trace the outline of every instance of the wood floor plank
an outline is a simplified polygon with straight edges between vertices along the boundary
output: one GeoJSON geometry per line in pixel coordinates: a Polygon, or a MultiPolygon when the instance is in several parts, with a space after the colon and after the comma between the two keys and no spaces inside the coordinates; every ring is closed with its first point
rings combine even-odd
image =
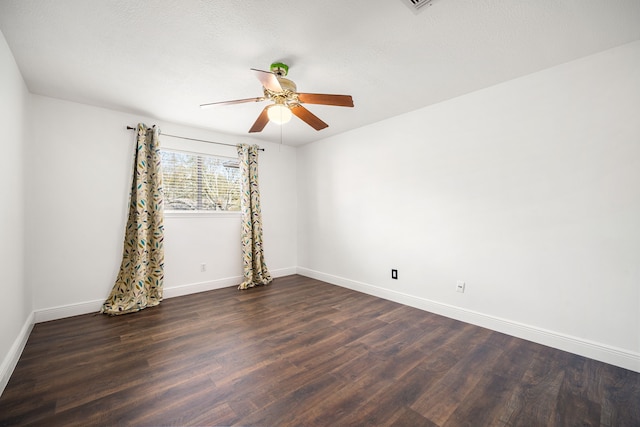
{"type": "MultiPolygon", "coordinates": [[[[397,423],[396,418],[400,417],[405,410],[412,413],[417,413],[409,408],[422,394],[424,390],[437,381],[457,362],[456,358],[445,352],[434,355],[439,361],[431,361],[427,368],[419,366],[413,368],[403,376],[375,394],[370,400],[359,408],[357,412],[345,416],[343,425],[355,425],[382,426],[397,423]],[[401,407],[405,409],[400,411],[401,407]]],[[[418,414],[425,422],[429,420],[418,414]]]]}
{"type": "Polygon", "coordinates": [[[566,360],[565,356],[560,360],[553,358],[555,351],[544,351],[536,355],[520,381],[512,392],[511,397],[501,412],[498,418],[498,425],[513,426],[523,426],[527,425],[542,426],[548,426],[556,424],[554,418],[561,385],[564,379],[563,364],[566,360]]]}
{"type": "Polygon", "coordinates": [[[640,374],[610,365],[604,365],[602,379],[604,391],[602,407],[601,425],[612,426],[640,426],[640,374]]]}
{"type": "Polygon", "coordinates": [[[444,425],[449,418],[457,408],[471,392],[482,378],[486,371],[492,370],[503,350],[494,346],[481,346],[476,342],[475,347],[466,354],[436,383],[431,387],[425,390],[423,394],[410,408],[437,425],[444,425]]]}
{"type": "Polygon", "coordinates": [[[405,427],[409,426],[414,427],[440,427],[436,424],[435,424],[409,408],[404,407],[400,412],[399,415],[390,425],[392,427],[405,427]]]}
{"type": "Polygon", "coordinates": [[[597,400],[597,395],[593,389],[598,385],[585,380],[589,374],[589,368],[586,358],[578,356],[570,357],[564,372],[564,378],[559,392],[555,420],[555,424],[559,426],[565,425],[570,421],[578,421],[579,425],[588,426],[599,425],[601,417],[601,407],[597,400]]]}
{"type": "Polygon", "coordinates": [[[640,374],[361,293],[300,276],[294,275],[276,279],[271,285],[242,291],[228,288],[165,300],[160,306],[122,316],[87,315],[36,324],[6,388],[0,399],[0,426],[209,425],[280,427],[297,426],[584,426],[640,426],[640,374]]]}
{"type": "Polygon", "coordinates": [[[303,385],[283,394],[280,398],[275,400],[246,417],[239,420],[238,425],[249,426],[283,426],[314,425],[309,422],[307,414],[311,413],[315,407],[321,404],[328,399],[338,390],[345,386],[345,382],[332,375],[313,375],[310,380],[305,381],[303,385]]]}

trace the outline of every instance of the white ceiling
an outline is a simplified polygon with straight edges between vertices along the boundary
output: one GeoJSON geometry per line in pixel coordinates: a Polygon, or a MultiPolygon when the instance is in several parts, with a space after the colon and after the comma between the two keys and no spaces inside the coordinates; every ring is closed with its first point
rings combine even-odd
{"type": "Polygon", "coordinates": [[[329,128],[317,132],[296,118],[282,128],[270,122],[261,134],[253,134],[261,139],[279,143],[281,132],[284,144],[299,145],[381,120],[639,39],[640,35],[640,0],[438,0],[415,15],[402,0],[261,0],[231,1],[189,0],[0,0],[0,28],[32,93],[130,112],[154,118],[244,136],[266,103],[255,103],[200,109],[201,103],[262,96],[261,86],[249,68],[268,69],[271,62],[282,61],[290,65],[289,76],[301,92],[351,94],[356,108],[307,105],[307,108],[329,124],[329,128]]]}

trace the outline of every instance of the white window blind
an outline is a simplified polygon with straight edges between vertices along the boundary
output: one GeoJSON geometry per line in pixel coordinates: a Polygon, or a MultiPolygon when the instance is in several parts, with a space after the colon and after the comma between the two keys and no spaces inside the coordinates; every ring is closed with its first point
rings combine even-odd
{"type": "Polygon", "coordinates": [[[161,157],[163,176],[164,206],[166,211],[240,211],[240,177],[237,159],[220,157],[204,154],[161,149],[161,157]]]}

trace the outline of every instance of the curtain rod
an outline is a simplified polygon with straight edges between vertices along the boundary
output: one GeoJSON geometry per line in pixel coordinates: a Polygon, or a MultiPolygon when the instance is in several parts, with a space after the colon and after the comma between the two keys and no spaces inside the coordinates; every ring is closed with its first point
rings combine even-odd
{"type": "MultiPolygon", "coordinates": [[[[237,147],[237,145],[206,140],[192,138],[162,133],[161,134],[161,135],[187,140],[202,142],[215,144],[229,146],[233,147],[237,147]]],[[[127,130],[136,130],[136,127],[126,126],[127,130]]],[[[265,149],[263,148],[258,148],[259,151],[265,151],[265,149]]]]}

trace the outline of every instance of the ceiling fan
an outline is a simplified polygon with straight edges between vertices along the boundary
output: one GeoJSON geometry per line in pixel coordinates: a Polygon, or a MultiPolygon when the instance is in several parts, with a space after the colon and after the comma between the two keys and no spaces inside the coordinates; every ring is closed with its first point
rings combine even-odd
{"type": "Polygon", "coordinates": [[[289,67],[282,63],[272,63],[269,71],[251,69],[262,84],[264,95],[260,97],[210,103],[199,105],[203,108],[220,105],[226,105],[269,100],[274,102],[264,108],[249,131],[251,133],[262,131],[269,121],[280,124],[288,122],[293,114],[318,131],[327,127],[327,124],[307,109],[301,104],[314,104],[349,107],[354,107],[352,96],[348,95],[318,94],[297,92],[297,88],[294,82],[286,77],[289,67]]]}

